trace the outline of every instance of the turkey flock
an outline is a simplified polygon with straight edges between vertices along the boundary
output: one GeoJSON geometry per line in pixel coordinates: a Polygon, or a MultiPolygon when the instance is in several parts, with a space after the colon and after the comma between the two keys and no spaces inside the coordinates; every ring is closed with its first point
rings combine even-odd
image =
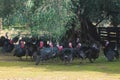
{"type": "Polygon", "coordinates": [[[13,56],[19,57],[22,61],[22,57],[26,56],[26,60],[30,56],[33,61],[34,59],[35,65],[37,65],[42,62],[51,59],[58,58],[62,61],[67,64],[74,60],[76,58],[80,59],[81,61],[82,62],[87,59],[92,63],[100,56],[100,51],[103,50],[104,55],[107,60],[109,61],[113,61],[115,59],[119,60],[119,55],[118,48],[117,44],[113,43],[110,43],[108,40],[100,42],[102,43],[102,49],[101,46],[98,42],[94,41],[93,41],[89,44],[82,43],[77,37],[77,39],[73,41],[69,41],[65,40],[60,42],[59,43],[54,40],[49,40],[43,37],[46,37],[44,36],[40,37],[40,38],[32,36],[33,37],[21,37],[20,39],[20,34],[11,39],[8,38],[8,33],[5,34],[7,35],[0,37],[0,45],[2,53],[7,53],[5,52],[11,53],[12,51],[14,52],[13,56]]]}

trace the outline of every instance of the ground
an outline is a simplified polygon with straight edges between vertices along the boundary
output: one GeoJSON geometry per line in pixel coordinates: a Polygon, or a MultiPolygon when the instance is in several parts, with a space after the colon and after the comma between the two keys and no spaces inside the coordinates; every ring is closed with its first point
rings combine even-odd
{"type": "MultiPolygon", "coordinates": [[[[80,61],[78,60],[74,60],[70,65],[66,65],[62,62],[57,60],[52,60],[44,62],[44,63],[37,66],[35,64],[31,59],[27,60],[24,57],[22,61],[17,58],[13,56],[13,53],[4,53],[0,52],[0,80],[120,80],[120,60],[116,60],[112,62],[108,62],[102,54],[103,53],[99,53],[101,54],[99,58],[93,63],[89,63],[88,61],[85,63],[80,64],[80,61]]],[[[8,30],[0,32],[3,33],[0,35],[5,35],[5,32],[8,32],[8,30]]],[[[10,34],[9,35],[13,34],[14,31],[9,31],[10,34]]]]}
{"type": "Polygon", "coordinates": [[[67,65],[66,65],[60,61],[53,60],[47,61],[37,66],[33,64],[36,64],[31,59],[27,60],[24,57],[22,61],[17,58],[13,56],[12,57],[12,53],[5,53],[7,54],[0,53],[0,80],[120,80],[120,61],[114,60],[116,61],[110,62],[109,62],[102,56],[93,63],[89,63],[88,61],[85,63],[80,64],[79,61],[80,60],[74,60],[71,64],[67,65]]]}

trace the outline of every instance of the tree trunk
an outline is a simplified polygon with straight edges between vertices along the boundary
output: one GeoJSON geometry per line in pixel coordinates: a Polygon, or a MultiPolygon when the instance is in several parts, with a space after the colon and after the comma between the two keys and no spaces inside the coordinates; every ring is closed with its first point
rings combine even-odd
{"type": "Polygon", "coordinates": [[[81,35],[82,41],[87,41],[85,40],[94,41],[99,41],[99,36],[97,32],[97,27],[94,25],[92,23],[89,19],[82,17],[81,20],[81,35]]]}
{"type": "Polygon", "coordinates": [[[66,40],[69,41],[76,41],[77,38],[81,39],[80,40],[80,42],[85,43],[90,43],[94,41],[99,41],[99,36],[98,35],[96,26],[92,24],[92,22],[87,18],[81,17],[80,19],[81,27],[80,25],[80,30],[75,30],[76,25],[77,24],[73,21],[71,25],[72,27],[66,31],[66,33],[64,37],[63,35],[62,41],[66,40]]]}

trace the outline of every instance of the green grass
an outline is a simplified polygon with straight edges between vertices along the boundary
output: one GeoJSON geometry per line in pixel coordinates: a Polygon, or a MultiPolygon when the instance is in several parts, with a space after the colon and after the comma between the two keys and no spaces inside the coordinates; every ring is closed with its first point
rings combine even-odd
{"type": "MultiPolygon", "coordinates": [[[[0,80],[120,80],[120,60],[118,61],[116,60],[112,62],[108,62],[104,57],[105,56],[100,55],[100,58],[95,61],[94,63],[89,63],[87,60],[87,63],[82,64],[78,63],[80,62],[79,60],[75,60],[69,65],[65,65],[63,62],[57,61],[56,62],[52,60],[44,62],[43,64],[37,65],[39,66],[34,65],[35,63],[33,61],[29,60],[26,61],[25,59],[22,61],[21,61],[17,58],[13,56],[7,54],[3,55],[0,52],[0,80]]],[[[0,35],[5,35],[5,32],[9,32],[7,31],[2,31],[4,32],[0,35]]],[[[11,33],[10,31],[9,33],[13,34],[13,30],[11,33]]]]}
{"type": "Polygon", "coordinates": [[[60,61],[55,61],[51,60],[47,61],[42,64],[37,65],[39,66],[34,65],[35,63],[29,59],[29,60],[22,59],[24,60],[22,61],[21,61],[17,58],[12,56],[8,56],[0,55],[0,80],[3,79],[12,79],[16,80],[17,78],[27,80],[39,80],[37,79],[44,80],[77,80],[120,80],[120,61],[114,60],[116,61],[110,62],[109,62],[102,56],[93,63],[89,63],[88,61],[85,63],[80,64],[79,62],[81,61],[77,60],[74,60],[71,64],[67,65],[60,61]]]}

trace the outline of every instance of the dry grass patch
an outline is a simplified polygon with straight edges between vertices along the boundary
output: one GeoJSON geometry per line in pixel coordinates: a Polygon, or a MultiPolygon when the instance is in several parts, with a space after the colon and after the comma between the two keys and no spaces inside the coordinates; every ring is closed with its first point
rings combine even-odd
{"type": "Polygon", "coordinates": [[[100,58],[94,63],[89,63],[89,62],[85,64],[79,64],[79,61],[76,60],[71,63],[71,65],[65,65],[61,62],[53,63],[53,61],[48,61],[41,65],[36,66],[33,61],[30,60],[26,61],[25,59],[22,61],[21,61],[17,58],[10,55],[4,56],[5,55],[0,55],[0,80],[120,80],[120,70],[119,65],[120,67],[120,61],[111,62],[107,62],[105,59],[101,58],[100,58]]]}

